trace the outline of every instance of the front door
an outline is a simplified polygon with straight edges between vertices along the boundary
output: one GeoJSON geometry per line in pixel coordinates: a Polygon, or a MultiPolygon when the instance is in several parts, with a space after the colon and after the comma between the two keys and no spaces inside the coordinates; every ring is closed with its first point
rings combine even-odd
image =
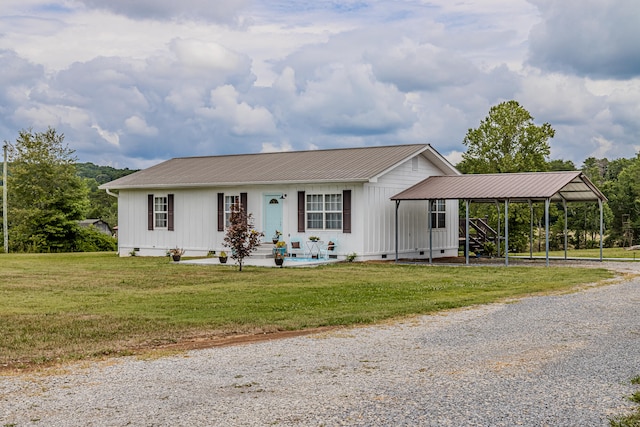
{"type": "Polygon", "coordinates": [[[263,204],[264,208],[264,228],[263,230],[265,234],[264,240],[269,241],[275,236],[277,230],[282,232],[283,211],[282,206],[283,199],[281,199],[281,194],[268,194],[264,196],[263,204]]]}

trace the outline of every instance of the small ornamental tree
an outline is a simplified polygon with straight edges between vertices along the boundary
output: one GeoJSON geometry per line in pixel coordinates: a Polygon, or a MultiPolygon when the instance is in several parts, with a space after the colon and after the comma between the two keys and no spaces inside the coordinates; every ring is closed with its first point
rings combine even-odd
{"type": "Polygon", "coordinates": [[[227,228],[224,239],[223,245],[231,249],[231,256],[239,265],[239,270],[242,271],[243,261],[248,256],[260,246],[260,241],[264,234],[255,230],[253,224],[253,219],[252,214],[246,214],[245,210],[239,203],[235,203],[231,207],[230,224],[227,228]]]}

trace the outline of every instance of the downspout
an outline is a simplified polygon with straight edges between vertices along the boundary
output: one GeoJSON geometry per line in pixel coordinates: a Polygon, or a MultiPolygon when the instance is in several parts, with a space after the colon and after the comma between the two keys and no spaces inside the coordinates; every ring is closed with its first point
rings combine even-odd
{"type": "Polygon", "coordinates": [[[111,192],[111,190],[107,188],[106,190],[105,188],[106,193],[111,196],[117,198],[120,196],[118,195],[120,194],[111,192]]]}

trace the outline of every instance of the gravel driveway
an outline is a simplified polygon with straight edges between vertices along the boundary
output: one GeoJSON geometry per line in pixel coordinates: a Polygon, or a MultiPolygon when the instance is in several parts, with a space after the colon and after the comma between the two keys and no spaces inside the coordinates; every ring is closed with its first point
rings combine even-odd
{"type": "Polygon", "coordinates": [[[267,426],[326,426],[349,425],[374,426],[606,426],[609,418],[633,407],[624,397],[638,389],[628,381],[640,373],[640,278],[569,294],[531,297],[510,303],[499,303],[369,327],[342,329],[316,335],[195,351],[154,360],[122,358],[73,366],[58,375],[0,376],[0,426],[267,426]]]}

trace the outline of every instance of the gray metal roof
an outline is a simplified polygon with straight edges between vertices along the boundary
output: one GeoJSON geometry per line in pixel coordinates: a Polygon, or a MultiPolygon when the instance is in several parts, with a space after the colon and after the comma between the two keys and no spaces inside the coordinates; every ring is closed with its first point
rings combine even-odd
{"type": "Polygon", "coordinates": [[[339,149],[285,152],[199,157],[175,158],[149,168],[101,185],[100,189],[169,188],[211,186],[223,186],[248,184],[326,182],[366,182],[372,180],[401,163],[421,153],[447,174],[458,174],[457,170],[428,144],[409,145],[382,146],[339,149]]]}
{"type": "Polygon", "coordinates": [[[606,197],[598,190],[582,172],[578,171],[557,172],[506,173],[502,174],[476,174],[453,176],[433,176],[426,179],[391,198],[393,200],[421,200],[454,199],[481,201],[506,200],[521,201],[550,199],[556,201],[563,200],[577,202],[595,201],[599,200],[606,201],[606,197]]]}

